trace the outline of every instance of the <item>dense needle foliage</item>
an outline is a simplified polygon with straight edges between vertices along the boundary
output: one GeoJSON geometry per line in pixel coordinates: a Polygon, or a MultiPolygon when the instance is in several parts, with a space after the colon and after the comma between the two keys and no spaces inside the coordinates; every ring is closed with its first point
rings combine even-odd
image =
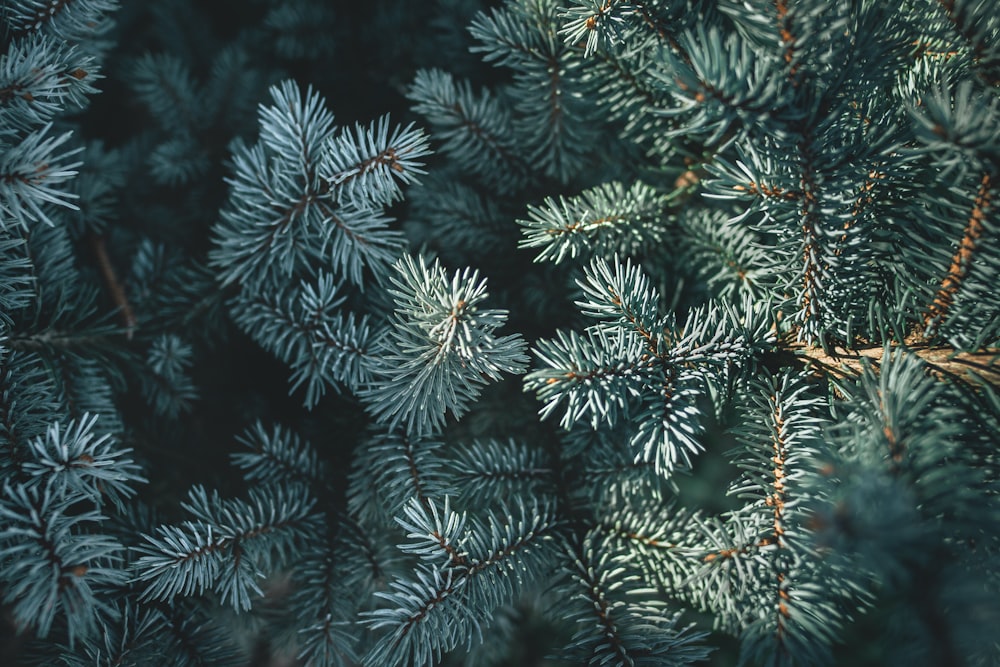
{"type": "Polygon", "coordinates": [[[1000,665],[1000,398],[1000,4],[995,0],[437,0],[433,2],[0,0],[0,595],[4,665],[689,665],[1000,665]]]}

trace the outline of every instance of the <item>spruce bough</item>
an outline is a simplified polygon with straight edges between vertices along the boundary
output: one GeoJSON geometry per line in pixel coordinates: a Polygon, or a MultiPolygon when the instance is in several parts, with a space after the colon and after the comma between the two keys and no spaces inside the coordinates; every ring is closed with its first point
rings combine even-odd
{"type": "Polygon", "coordinates": [[[432,7],[341,8],[316,0],[254,0],[241,11],[176,0],[121,7],[113,0],[8,0],[0,5],[0,577],[8,660],[16,664],[243,665],[282,659],[305,665],[825,665],[829,664],[988,665],[1000,663],[1000,506],[998,500],[1000,281],[1000,6],[993,0],[822,1],[652,0],[441,0],[432,7]],[[411,47],[375,39],[406,30],[420,35],[411,47]],[[383,109],[344,96],[362,84],[383,109]]]}

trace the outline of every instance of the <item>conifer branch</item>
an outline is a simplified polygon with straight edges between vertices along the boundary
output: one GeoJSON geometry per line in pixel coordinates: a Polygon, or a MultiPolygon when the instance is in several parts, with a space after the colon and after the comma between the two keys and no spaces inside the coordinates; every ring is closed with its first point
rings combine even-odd
{"type": "Polygon", "coordinates": [[[628,558],[611,550],[591,532],[580,545],[567,547],[567,555],[572,560],[563,567],[570,580],[558,589],[567,596],[563,613],[576,622],[576,631],[569,646],[564,649],[564,657],[580,664],[658,665],[677,667],[702,660],[707,656],[707,648],[700,643],[704,636],[677,625],[679,614],[670,613],[663,601],[650,590],[641,587],[640,567],[636,567],[628,558]]]}
{"type": "Polygon", "coordinates": [[[144,583],[141,599],[172,603],[176,598],[198,595],[211,590],[234,608],[247,611],[251,606],[251,594],[262,594],[256,580],[299,539],[315,531],[316,517],[310,513],[314,502],[300,487],[258,487],[252,491],[248,500],[222,500],[217,493],[210,494],[202,487],[194,487],[186,508],[196,518],[177,525],[161,525],[153,535],[143,535],[144,543],[134,549],[140,556],[133,565],[135,573],[134,581],[144,583]]]}
{"type": "Polygon", "coordinates": [[[454,273],[449,281],[439,260],[429,266],[424,259],[405,256],[396,263],[392,293],[396,306],[388,334],[378,346],[379,362],[374,371],[374,380],[361,392],[371,412],[391,429],[402,423],[412,435],[427,435],[442,429],[447,411],[459,418],[486,383],[500,380],[504,373],[522,373],[527,359],[524,350],[526,346],[519,335],[498,336],[494,333],[507,319],[507,311],[483,308],[481,303],[487,298],[486,281],[470,270],[454,273]]]}
{"type": "Polygon", "coordinates": [[[420,438],[401,429],[376,433],[365,443],[365,451],[357,456],[350,477],[348,492],[348,503],[351,513],[367,524],[373,519],[390,522],[414,499],[426,507],[433,501],[455,495],[452,481],[442,460],[443,443],[433,438],[420,438]]]}
{"type": "Polygon", "coordinates": [[[296,434],[280,426],[275,426],[269,432],[259,420],[236,440],[250,450],[232,454],[231,458],[234,464],[243,469],[245,478],[261,483],[302,484],[318,490],[328,489],[330,485],[327,467],[319,458],[315,449],[296,434]]]}
{"type": "Polygon", "coordinates": [[[663,223],[665,198],[648,185],[638,182],[627,189],[620,183],[610,183],[590,189],[572,198],[546,198],[542,206],[528,206],[528,219],[518,221],[524,235],[519,247],[542,247],[535,261],[549,260],[559,264],[567,257],[611,251],[625,255],[631,255],[662,242],[664,235],[663,223]]]}
{"type": "Polygon", "coordinates": [[[790,13],[788,0],[774,0],[777,19],[776,21],[780,40],[786,47],[782,57],[789,68],[788,74],[790,82],[793,87],[800,85],[799,65],[796,61],[796,44],[797,40],[794,30],[793,18],[790,13]]]}
{"type": "Polygon", "coordinates": [[[478,95],[474,94],[468,82],[456,82],[453,76],[439,70],[420,70],[406,95],[415,103],[414,110],[424,115],[438,130],[439,137],[444,143],[441,150],[453,157],[461,168],[488,179],[505,194],[510,194],[521,187],[532,172],[513,137],[509,110],[499,97],[485,90],[478,95]],[[494,168],[498,163],[504,166],[499,171],[494,168]]]}
{"type": "Polygon", "coordinates": [[[838,257],[842,255],[851,230],[859,223],[859,219],[866,210],[876,199],[874,192],[875,187],[879,180],[885,179],[885,174],[873,169],[868,174],[859,189],[850,213],[850,219],[844,223],[844,228],[834,253],[838,257]]]}
{"type": "MultiPolygon", "coordinates": [[[[15,662],[82,667],[105,662],[233,667],[285,657],[311,667],[397,667],[537,661],[542,654],[573,664],[684,667],[719,651],[717,662],[754,666],[913,662],[998,664],[1000,505],[995,441],[1000,424],[1000,332],[995,234],[1000,126],[1000,23],[989,0],[504,0],[472,17],[476,0],[331,10],[322,0],[254,0],[259,11],[236,13],[191,0],[130,5],[124,30],[110,31],[118,0],[0,0],[0,272],[0,601],[23,635],[15,662]],[[379,118],[341,128],[318,90],[377,90],[399,55],[418,73],[386,112],[423,114],[429,131],[379,118]],[[175,489],[231,446],[224,431],[249,425],[231,458],[239,478],[207,466],[194,475],[249,490],[239,499],[196,485],[174,521],[175,489]],[[275,362],[304,390],[307,413],[288,403],[275,362]],[[94,113],[139,104],[144,112],[113,128],[94,113]],[[125,55],[154,30],[160,53],[122,62],[125,55]],[[136,460],[108,434],[131,433],[151,460],[136,460]],[[130,270],[114,265],[111,238],[133,253],[130,270]],[[680,624],[685,612],[739,645],[680,624]],[[128,341],[145,326],[190,332],[128,341]],[[371,41],[411,29],[435,40],[371,41]],[[506,69],[483,88],[481,61],[506,69]],[[150,477],[154,508],[134,491],[150,477]],[[515,311],[490,307],[485,274],[495,295],[515,311]],[[525,398],[503,379],[524,373],[525,398]],[[86,108],[102,75],[104,101],[86,108]],[[286,80],[288,67],[314,80],[286,80]],[[295,430],[267,424],[277,414],[295,430]]],[[[368,103],[331,97],[349,115],[368,103]]]]}
{"type": "Polygon", "coordinates": [[[816,157],[811,146],[812,134],[807,129],[798,144],[802,200],[800,213],[801,229],[803,238],[802,251],[801,293],[799,297],[800,334],[809,342],[814,342],[819,338],[825,314],[822,309],[824,308],[823,286],[827,281],[827,268],[824,256],[825,250],[822,244],[823,235],[816,167],[816,157]]]}
{"type": "Polygon", "coordinates": [[[396,518],[412,541],[402,546],[404,550],[420,557],[421,563],[410,578],[402,578],[392,582],[390,591],[375,594],[391,603],[393,607],[366,612],[366,622],[374,628],[388,630],[365,659],[365,665],[404,664],[428,665],[462,641],[471,642],[474,635],[480,635],[495,608],[512,598],[525,580],[538,576],[550,557],[551,541],[558,524],[548,507],[519,505],[515,513],[489,514],[483,523],[450,510],[450,501],[446,496],[442,512],[431,500],[425,505],[415,498],[408,503],[403,517],[396,518]]]}
{"type": "Polygon", "coordinates": [[[483,506],[502,500],[516,494],[538,492],[540,487],[554,479],[554,470],[543,461],[542,451],[511,439],[506,441],[495,440],[475,441],[465,448],[450,466],[459,490],[459,497],[467,499],[470,505],[483,506]]]}
{"type": "Polygon", "coordinates": [[[26,25],[36,29],[45,22],[56,19],[60,13],[64,12],[68,6],[74,4],[74,0],[52,0],[46,5],[41,5],[35,10],[34,14],[22,14],[20,18],[24,21],[26,25]]]}
{"type": "Polygon", "coordinates": [[[405,184],[415,182],[417,175],[425,173],[421,167],[420,159],[430,154],[427,136],[411,124],[405,127],[397,127],[389,134],[389,117],[385,116],[365,130],[360,124],[351,132],[346,131],[329,142],[320,171],[338,196],[361,208],[375,204],[383,205],[390,204],[401,198],[402,193],[397,181],[405,184]]]}
{"type": "Polygon", "coordinates": [[[610,604],[600,583],[592,576],[593,572],[581,564],[579,568],[579,574],[583,588],[590,599],[601,632],[609,643],[613,654],[621,664],[633,664],[635,660],[626,647],[625,643],[619,633],[614,615],[610,608],[610,604]]]}
{"type": "Polygon", "coordinates": [[[796,201],[802,198],[802,192],[797,190],[787,190],[783,189],[779,186],[770,186],[765,183],[759,183],[751,181],[746,185],[738,184],[732,187],[735,191],[745,192],[749,195],[762,197],[766,199],[770,199],[792,201],[796,201]]]}
{"type": "MultiPolygon", "coordinates": [[[[951,347],[929,343],[922,338],[915,338],[902,344],[889,345],[890,349],[905,349],[925,362],[932,375],[941,380],[956,381],[973,386],[984,382],[995,388],[1000,388],[1000,348],[985,348],[974,352],[957,350],[951,347]]],[[[870,365],[877,370],[887,349],[882,346],[872,346],[847,349],[833,345],[827,350],[801,342],[787,342],[785,348],[797,357],[804,360],[807,368],[815,368],[823,374],[838,378],[855,377],[870,365]]]]}
{"type": "Polygon", "coordinates": [[[786,486],[788,455],[788,445],[785,434],[784,406],[778,397],[772,397],[772,412],[770,416],[772,433],[773,471],[772,493],[766,497],[765,504],[773,508],[772,541],[779,551],[773,558],[776,581],[774,606],[776,610],[775,629],[777,643],[782,654],[789,656],[788,650],[784,643],[785,624],[791,616],[788,605],[790,599],[787,580],[788,574],[782,566],[787,557],[781,550],[788,548],[784,541],[785,528],[785,509],[789,494],[786,486]]]}
{"type": "Polygon", "coordinates": [[[289,290],[278,294],[260,293],[237,298],[231,306],[236,322],[264,347],[269,349],[293,368],[291,392],[306,384],[305,405],[313,407],[329,386],[336,388],[336,383],[343,383],[354,390],[370,379],[369,367],[373,360],[370,344],[371,332],[368,317],[356,318],[353,313],[335,312],[336,308],[344,302],[330,276],[322,273],[314,284],[303,283],[298,290],[289,290]]]}
{"type": "Polygon", "coordinates": [[[189,70],[180,59],[164,54],[153,54],[147,53],[134,63],[133,88],[139,96],[154,110],[163,112],[161,117],[169,124],[183,128],[189,131],[198,127],[201,121],[198,112],[198,91],[189,70]]]}
{"type": "Polygon", "coordinates": [[[105,535],[87,532],[86,527],[94,527],[106,518],[94,510],[72,510],[74,503],[82,499],[72,493],[60,495],[47,488],[12,485],[5,481],[0,506],[0,556],[4,565],[0,580],[3,585],[3,601],[10,605],[16,622],[23,628],[32,628],[41,637],[47,637],[58,616],[63,617],[70,644],[93,633],[98,625],[98,615],[107,611],[107,604],[96,597],[102,587],[124,585],[126,572],[118,567],[122,548],[118,542],[105,535]]]}
{"type": "Polygon", "coordinates": [[[131,340],[137,325],[137,321],[124,289],[118,277],[107,251],[105,237],[93,235],[90,238],[92,247],[97,258],[99,268],[104,279],[113,301],[118,308],[122,323],[125,329],[126,340],[131,340]]]}
{"type": "Polygon", "coordinates": [[[947,317],[955,297],[970,269],[981,238],[984,232],[984,224],[990,209],[993,205],[992,201],[995,195],[991,172],[987,171],[982,176],[964,231],[946,274],[932,302],[927,308],[923,322],[925,339],[932,338],[941,324],[947,317]]]}
{"type": "Polygon", "coordinates": [[[600,50],[597,55],[601,63],[610,68],[619,77],[619,81],[623,80],[634,95],[640,97],[645,106],[653,109],[663,101],[657,95],[657,89],[653,86],[642,82],[637,73],[628,69],[624,61],[600,50]]]}
{"type": "Polygon", "coordinates": [[[110,331],[75,332],[55,329],[50,329],[35,333],[17,333],[7,338],[6,342],[11,349],[38,352],[54,349],[64,351],[108,346],[109,340],[118,332],[110,331]]]}
{"type": "MultiPolygon", "coordinates": [[[[962,2],[958,3],[954,0],[938,0],[938,4],[955,30],[969,45],[974,62],[979,65],[982,59],[987,56],[992,40],[996,38],[997,33],[994,25],[991,34],[990,27],[984,19],[992,9],[989,5],[970,6],[962,2]]],[[[995,86],[1000,81],[997,70],[991,72],[984,68],[977,68],[977,73],[988,85],[995,86]]],[[[986,64],[995,67],[999,64],[995,60],[986,64]]],[[[995,42],[991,47],[996,48],[995,42]]]]}

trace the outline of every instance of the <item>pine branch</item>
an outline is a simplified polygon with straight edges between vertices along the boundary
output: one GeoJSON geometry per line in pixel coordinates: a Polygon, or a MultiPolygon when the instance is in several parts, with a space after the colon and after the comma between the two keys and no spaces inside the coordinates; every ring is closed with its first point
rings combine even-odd
{"type": "Polygon", "coordinates": [[[977,72],[987,84],[995,86],[1000,80],[1000,73],[997,69],[1000,62],[996,49],[996,38],[999,32],[996,22],[989,19],[987,13],[990,9],[988,4],[976,6],[969,3],[953,0],[938,0],[938,4],[955,30],[970,46],[973,59],[978,66],[977,72]]]}
{"type": "Polygon", "coordinates": [[[98,328],[87,331],[67,331],[56,329],[50,329],[35,333],[24,332],[16,334],[7,339],[10,349],[36,352],[59,351],[69,351],[99,348],[111,348],[111,340],[119,335],[121,331],[116,327],[110,327],[98,328]]]}
{"type": "Polygon", "coordinates": [[[231,454],[232,462],[244,471],[243,475],[246,479],[266,484],[304,484],[315,489],[330,489],[329,472],[312,445],[302,439],[295,433],[279,425],[274,426],[269,432],[259,420],[241,436],[236,439],[249,450],[231,454]]]}
{"type": "Polygon", "coordinates": [[[534,350],[543,367],[526,375],[524,387],[545,403],[539,414],[545,419],[564,401],[566,405],[561,424],[567,429],[588,416],[593,430],[602,422],[610,426],[626,416],[633,425],[629,438],[639,460],[652,461],[664,476],[691,465],[691,456],[703,450],[699,438],[703,429],[698,398],[724,382],[728,373],[772,345],[766,313],[745,303],[742,312],[721,303],[690,311],[682,328],[674,314],[659,314],[660,296],[650,288],[648,277],[629,261],[623,265],[616,259],[613,266],[599,257],[592,263],[580,284],[587,299],[578,303],[585,314],[600,320],[583,334],[559,331],[555,340],[540,340],[534,350]]]}
{"type": "Polygon", "coordinates": [[[877,371],[888,351],[898,349],[906,350],[923,360],[927,365],[929,372],[937,379],[967,384],[973,387],[985,383],[995,388],[1000,387],[1000,349],[986,348],[973,352],[957,350],[951,347],[930,343],[920,338],[914,338],[902,344],[891,344],[887,346],[864,346],[847,349],[835,345],[826,350],[799,342],[788,342],[783,346],[797,357],[804,360],[807,368],[814,368],[823,374],[838,378],[855,377],[870,365],[877,371]]]}
{"type": "Polygon", "coordinates": [[[947,317],[955,297],[971,267],[980,239],[984,232],[984,222],[991,207],[995,189],[992,180],[992,173],[988,171],[983,175],[958,248],[953,256],[947,273],[934,297],[932,303],[927,307],[923,323],[925,340],[934,337],[936,330],[947,317]]]}
{"type": "Polygon", "coordinates": [[[368,547],[364,538],[360,540],[363,546],[356,544],[357,537],[350,525],[337,528],[335,519],[328,514],[324,539],[307,549],[296,565],[293,582],[296,587],[289,606],[296,614],[298,659],[313,667],[345,667],[358,664],[359,629],[355,619],[358,602],[368,596],[374,586],[356,566],[355,560],[366,555],[368,547]]]}
{"type": "Polygon", "coordinates": [[[376,335],[367,316],[360,317],[338,310],[346,298],[340,294],[341,288],[330,274],[321,271],[313,280],[301,282],[299,287],[274,291],[267,290],[248,295],[242,294],[230,303],[231,312],[237,325],[246,332],[260,345],[289,365],[292,370],[290,393],[305,385],[305,404],[309,409],[315,406],[328,388],[340,389],[341,384],[353,391],[369,383],[376,359],[372,342],[376,335]]]}
{"type": "Polygon", "coordinates": [[[459,497],[467,508],[489,506],[508,497],[538,496],[544,487],[554,479],[554,471],[545,465],[542,451],[510,438],[507,442],[499,440],[475,441],[463,448],[449,465],[459,497]]]}
{"type": "Polygon", "coordinates": [[[110,28],[109,16],[118,6],[117,0],[11,0],[5,11],[4,19],[16,37],[41,32],[55,36],[69,43],[92,41],[110,28]]]}
{"type": "Polygon", "coordinates": [[[678,627],[679,613],[671,613],[663,602],[642,585],[641,578],[626,560],[618,557],[589,535],[580,546],[567,552],[571,562],[564,566],[570,582],[560,584],[557,590],[569,599],[560,603],[565,608],[562,614],[575,622],[576,631],[569,645],[562,650],[563,655],[581,664],[656,665],[681,666],[705,660],[711,651],[701,644],[705,634],[691,631],[691,627],[678,627]]]}
{"type": "Polygon", "coordinates": [[[131,340],[137,327],[137,321],[124,289],[118,278],[107,251],[105,237],[91,236],[91,244],[97,259],[100,270],[113,301],[118,308],[122,323],[125,329],[126,340],[131,340]]]}
{"type": "Polygon", "coordinates": [[[405,256],[396,264],[391,293],[396,304],[389,335],[381,341],[374,380],[361,394],[370,412],[391,429],[402,423],[408,432],[417,436],[430,434],[442,429],[447,411],[460,418],[485,384],[501,380],[504,373],[522,373],[527,359],[524,353],[525,344],[519,335],[496,336],[494,332],[506,322],[507,311],[480,307],[488,296],[485,280],[479,280],[478,272],[467,270],[454,273],[449,281],[439,261],[428,266],[425,259],[405,256]]]}
{"type": "Polygon", "coordinates": [[[366,442],[363,450],[354,460],[348,491],[348,507],[352,514],[365,522],[391,523],[408,502],[414,499],[424,505],[453,493],[452,484],[443,455],[443,443],[433,438],[419,438],[403,432],[375,432],[366,442]]]}
{"type": "Polygon", "coordinates": [[[385,632],[363,661],[367,665],[431,665],[463,641],[469,646],[491,621],[492,613],[500,604],[510,601],[521,585],[540,576],[552,558],[550,541],[558,524],[549,507],[520,505],[513,514],[504,509],[500,517],[490,512],[483,522],[453,512],[446,497],[442,512],[431,500],[425,505],[413,498],[405,509],[405,516],[397,519],[411,541],[401,547],[422,559],[410,578],[393,580],[390,591],[375,593],[391,606],[365,613],[366,621],[372,628],[385,632]]]}
{"type": "Polygon", "coordinates": [[[816,156],[811,146],[812,140],[811,133],[807,129],[798,145],[800,157],[799,164],[801,169],[800,186],[802,193],[801,216],[801,227],[803,236],[802,251],[802,286],[798,298],[799,309],[797,313],[800,335],[809,342],[824,341],[822,334],[825,304],[824,286],[828,281],[829,268],[825,256],[826,252],[820,212],[819,187],[817,180],[816,156]]]}
{"type": "Polygon", "coordinates": [[[11,41],[6,53],[0,56],[0,122],[18,130],[30,131],[49,122],[61,112],[83,106],[87,96],[98,92],[93,86],[95,64],[92,57],[82,54],[72,45],[39,33],[11,41]]]}
{"type": "Polygon", "coordinates": [[[96,527],[106,518],[94,510],[77,510],[73,507],[82,497],[73,494],[55,495],[48,489],[11,485],[5,481],[0,506],[0,558],[5,563],[2,573],[4,603],[12,605],[14,617],[20,627],[33,629],[40,637],[47,637],[58,617],[64,617],[68,639],[71,645],[78,637],[91,635],[98,629],[98,616],[109,611],[103,592],[126,582],[127,575],[120,565],[122,547],[116,540],[86,529],[96,527]]]}
{"type": "Polygon", "coordinates": [[[383,206],[396,200],[400,191],[396,181],[411,182],[420,171],[418,158],[427,154],[425,136],[411,127],[390,131],[387,118],[376,126],[335,135],[332,114],[322,108],[324,100],[310,89],[304,99],[293,81],[270,88],[274,106],[261,106],[259,112],[260,142],[249,148],[239,143],[232,158],[236,174],[229,180],[230,198],[214,231],[216,246],[210,253],[210,264],[217,269],[224,284],[243,282],[250,291],[257,291],[271,279],[281,282],[290,276],[315,273],[328,262],[355,284],[362,284],[364,268],[373,268],[377,279],[398,256],[404,239],[398,231],[389,229],[383,206]],[[396,157],[386,161],[391,150],[396,157]]]}
{"type": "Polygon", "coordinates": [[[688,583],[698,568],[698,546],[692,539],[700,513],[685,509],[672,500],[654,501],[649,494],[623,495],[608,507],[599,511],[591,536],[596,540],[600,535],[600,549],[614,554],[616,560],[630,565],[640,571],[645,582],[656,587],[660,594],[674,600],[686,602],[692,598],[688,583]]]}
{"type": "Polygon", "coordinates": [[[171,606],[158,606],[164,628],[162,643],[154,652],[160,660],[167,659],[169,664],[179,667],[201,667],[205,665],[218,665],[222,667],[238,667],[246,663],[246,658],[235,644],[231,635],[217,621],[206,618],[206,614],[202,611],[183,604],[176,604],[171,606]]]}
{"type": "Polygon", "coordinates": [[[315,518],[310,512],[314,501],[299,487],[265,487],[252,490],[248,501],[222,500],[217,493],[209,494],[203,487],[194,487],[185,508],[196,518],[177,525],[161,525],[154,535],[143,535],[144,544],[133,548],[140,556],[133,565],[135,581],[144,583],[141,600],[156,600],[172,603],[177,597],[188,597],[210,591],[219,594],[225,603],[239,610],[249,610],[252,605],[251,596],[263,594],[256,581],[269,572],[274,565],[288,557],[297,541],[315,531],[315,518]]]}
{"type": "Polygon", "coordinates": [[[459,168],[495,182],[502,194],[509,194],[522,187],[532,171],[512,138],[510,113],[498,98],[487,91],[475,96],[468,82],[456,82],[450,74],[437,70],[419,70],[407,94],[408,98],[415,103],[414,110],[424,115],[436,129],[435,134],[444,141],[442,151],[451,156],[459,168]],[[497,164],[503,165],[504,169],[496,169],[497,164]]]}
{"type": "Polygon", "coordinates": [[[76,175],[81,162],[65,162],[69,158],[80,152],[82,148],[70,149],[56,155],[55,151],[68,141],[72,133],[66,132],[56,137],[45,137],[52,126],[51,122],[40,129],[28,135],[15,146],[0,154],[0,210],[5,218],[0,226],[5,229],[10,222],[27,227],[30,223],[37,222],[54,225],[48,210],[51,205],[78,210],[72,202],[77,196],[63,190],[59,187],[76,175]]]}
{"type": "Polygon", "coordinates": [[[665,206],[665,198],[648,185],[638,182],[628,189],[619,183],[608,183],[588,190],[572,198],[546,199],[541,207],[528,206],[528,219],[518,220],[524,236],[519,247],[542,247],[535,261],[547,260],[558,264],[568,257],[574,259],[579,255],[597,256],[610,254],[633,255],[664,241],[663,210],[665,206]]]}
{"type": "Polygon", "coordinates": [[[425,173],[420,167],[419,160],[431,153],[426,135],[411,124],[403,128],[397,127],[389,135],[389,117],[385,116],[365,130],[358,124],[352,133],[346,131],[329,142],[320,171],[338,197],[342,197],[359,208],[390,204],[402,198],[402,191],[397,181],[407,184],[416,182],[416,176],[425,173]]]}
{"type": "Polygon", "coordinates": [[[99,508],[107,499],[121,510],[128,499],[136,493],[133,484],[147,481],[139,473],[139,468],[131,459],[125,458],[131,450],[119,448],[111,436],[96,429],[98,415],[86,415],[79,422],[71,421],[63,426],[58,422],[52,424],[47,430],[44,438],[39,437],[29,443],[29,449],[22,470],[27,479],[26,486],[44,488],[46,494],[53,493],[60,498],[74,498],[77,503],[87,499],[99,508]]]}
{"type": "Polygon", "coordinates": [[[561,31],[566,37],[567,42],[574,44],[586,39],[586,52],[588,56],[599,49],[609,50],[630,38],[637,25],[647,32],[639,40],[647,36],[659,43],[666,44],[677,56],[686,57],[687,53],[678,41],[669,20],[659,12],[656,2],[640,2],[620,0],[577,0],[574,4],[582,6],[568,8],[563,11],[563,17],[566,21],[561,31]]]}

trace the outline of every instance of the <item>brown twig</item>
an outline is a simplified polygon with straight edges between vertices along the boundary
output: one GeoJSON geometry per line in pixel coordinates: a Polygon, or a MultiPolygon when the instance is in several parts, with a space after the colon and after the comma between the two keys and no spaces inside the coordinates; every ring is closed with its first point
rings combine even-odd
{"type": "Polygon", "coordinates": [[[982,235],[984,231],[987,212],[992,203],[993,192],[992,173],[986,172],[983,176],[958,247],[953,256],[947,273],[924,317],[925,336],[929,337],[933,335],[935,330],[948,314],[957,293],[970,269],[982,235]]]}
{"type": "Polygon", "coordinates": [[[118,306],[120,315],[126,330],[126,339],[131,340],[137,325],[136,318],[128,300],[124,289],[118,278],[107,251],[105,237],[91,235],[91,244],[94,250],[100,270],[114,303],[118,306]]]}
{"type": "MultiPolygon", "coordinates": [[[[917,356],[926,363],[930,372],[939,379],[958,381],[968,384],[988,384],[995,388],[1000,388],[1000,348],[986,348],[973,352],[960,352],[946,346],[932,345],[916,340],[898,346],[917,356]]],[[[886,350],[881,346],[869,346],[851,350],[835,347],[827,351],[819,347],[808,346],[803,343],[794,342],[787,345],[787,349],[804,360],[807,366],[825,374],[840,378],[857,376],[867,364],[877,370],[886,350]]]]}

